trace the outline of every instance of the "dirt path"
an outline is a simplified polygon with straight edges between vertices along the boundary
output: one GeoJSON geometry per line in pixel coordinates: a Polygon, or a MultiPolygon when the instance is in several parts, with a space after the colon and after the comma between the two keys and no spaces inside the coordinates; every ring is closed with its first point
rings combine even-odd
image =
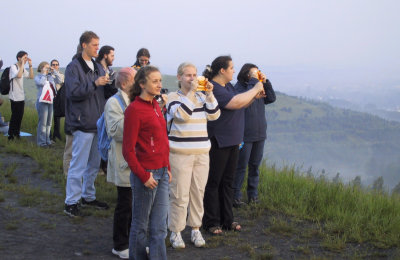
{"type": "MultiPolygon", "coordinates": [[[[98,217],[91,215],[75,220],[63,214],[63,207],[64,193],[57,183],[42,178],[37,163],[29,157],[6,154],[0,148],[0,162],[2,166],[2,174],[14,163],[16,167],[12,177],[3,178],[3,183],[9,184],[13,189],[0,190],[4,199],[0,202],[0,259],[119,259],[111,254],[112,244],[112,217],[98,217]]],[[[186,248],[182,250],[175,250],[167,246],[168,259],[205,259],[209,260],[218,259],[308,259],[314,257],[333,259],[362,258],[385,259],[395,257],[398,249],[376,250],[364,245],[347,245],[346,249],[336,252],[326,250],[321,244],[322,239],[316,226],[308,222],[298,221],[271,213],[256,207],[247,207],[234,212],[237,219],[243,226],[243,231],[239,233],[227,232],[223,236],[213,237],[206,235],[207,247],[199,249],[194,247],[190,242],[190,230],[186,229],[182,234],[186,243],[186,248]]]]}

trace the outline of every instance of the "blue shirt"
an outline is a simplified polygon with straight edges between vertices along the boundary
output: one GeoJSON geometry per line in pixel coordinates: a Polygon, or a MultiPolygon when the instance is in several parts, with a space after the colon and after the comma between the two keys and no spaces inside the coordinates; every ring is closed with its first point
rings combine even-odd
{"type": "Polygon", "coordinates": [[[221,111],[221,115],[217,120],[213,121],[208,121],[207,125],[208,129],[209,138],[214,137],[217,141],[219,148],[222,148],[231,146],[238,145],[242,142],[244,133],[244,109],[239,109],[233,110],[224,108],[231,100],[235,95],[239,94],[235,88],[233,87],[231,83],[227,83],[224,87],[217,83],[213,81],[210,82],[214,85],[213,93],[218,102],[221,111]]]}

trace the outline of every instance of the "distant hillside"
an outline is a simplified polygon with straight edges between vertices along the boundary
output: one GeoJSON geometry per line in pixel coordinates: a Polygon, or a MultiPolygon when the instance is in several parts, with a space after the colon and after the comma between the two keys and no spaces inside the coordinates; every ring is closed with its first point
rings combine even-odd
{"type": "Polygon", "coordinates": [[[360,174],[367,185],[378,176],[383,176],[390,188],[400,181],[400,123],[392,122],[364,113],[343,109],[335,108],[327,104],[289,96],[278,92],[276,103],[267,106],[268,132],[268,139],[265,149],[269,163],[283,164],[281,163],[301,165],[305,172],[311,165],[314,171],[325,172],[331,176],[339,172],[343,178],[350,179],[360,174]]]}

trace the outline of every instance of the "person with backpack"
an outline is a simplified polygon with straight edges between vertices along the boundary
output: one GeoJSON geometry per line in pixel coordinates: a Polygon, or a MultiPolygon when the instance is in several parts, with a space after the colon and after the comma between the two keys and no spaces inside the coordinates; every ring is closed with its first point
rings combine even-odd
{"type": "Polygon", "coordinates": [[[171,174],[169,170],[169,146],[165,120],[155,96],[159,95],[162,87],[160,70],[153,66],[144,66],[136,73],[134,85],[130,94],[131,103],[125,111],[125,117],[123,135],[123,155],[131,171],[131,185],[133,194],[132,217],[129,244],[129,253],[130,259],[147,259],[146,246],[149,246],[149,259],[167,259],[165,240],[167,233],[167,221],[169,198],[169,183],[171,179],[171,174]]]}
{"type": "Polygon", "coordinates": [[[134,69],[127,67],[120,70],[117,75],[116,80],[116,85],[118,92],[107,100],[104,111],[105,125],[107,134],[111,139],[110,148],[108,152],[107,181],[114,184],[117,189],[117,202],[114,213],[113,228],[113,240],[114,246],[111,252],[123,259],[129,259],[129,234],[131,222],[132,210],[132,192],[130,180],[130,169],[122,154],[122,146],[124,123],[124,112],[126,108],[130,103],[129,94],[134,83],[134,77],[136,73],[134,69]]]}
{"type": "Polygon", "coordinates": [[[82,53],[69,63],[65,72],[66,104],[66,122],[73,135],[72,146],[72,157],[68,173],[66,187],[66,195],[64,213],[72,217],[81,216],[79,205],[85,207],[91,207],[104,210],[108,209],[108,204],[97,200],[94,184],[99,169],[100,161],[100,155],[98,150],[97,133],[97,121],[104,111],[105,100],[104,93],[104,87],[107,83],[108,79],[102,67],[92,59],[98,56],[97,52],[99,48],[99,38],[93,31],[86,31],[81,36],[79,41],[82,48],[82,53]]]}
{"type": "Polygon", "coordinates": [[[56,85],[55,86],[57,91],[57,95],[53,103],[54,127],[54,129],[51,138],[54,142],[57,139],[61,140],[60,127],[60,119],[65,116],[65,99],[65,94],[63,94],[64,90],[60,91],[63,86],[64,82],[64,74],[62,74],[59,70],[59,61],[55,59],[53,59],[50,63],[50,71],[51,75],[54,80],[56,85]]]}
{"type": "Polygon", "coordinates": [[[23,84],[23,78],[26,77],[33,80],[34,76],[32,65],[32,60],[28,57],[28,53],[24,51],[19,51],[16,56],[18,62],[10,67],[9,71],[10,89],[8,93],[11,105],[11,117],[9,125],[8,136],[8,140],[14,140],[14,138],[20,139],[20,130],[24,112],[25,100],[25,96],[23,84]],[[29,72],[25,69],[25,65],[28,61],[29,67],[29,72]]]}

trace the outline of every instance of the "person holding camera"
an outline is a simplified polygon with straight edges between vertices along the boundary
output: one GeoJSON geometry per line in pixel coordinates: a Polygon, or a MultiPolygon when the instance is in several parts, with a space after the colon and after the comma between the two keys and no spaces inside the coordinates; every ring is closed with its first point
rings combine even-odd
{"type": "Polygon", "coordinates": [[[99,38],[93,31],[85,31],[81,36],[79,40],[82,50],[79,55],[69,63],[65,71],[66,103],[66,122],[73,135],[72,146],[72,157],[68,173],[66,187],[66,195],[64,213],[72,217],[80,216],[81,212],[78,206],[97,208],[95,209],[105,210],[109,208],[107,204],[96,199],[96,190],[94,184],[99,169],[101,156],[98,150],[97,125],[97,121],[103,113],[105,104],[104,87],[107,83],[109,79],[105,74],[104,69],[92,59],[98,56],[99,38]]]}
{"type": "Polygon", "coordinates": [[[210,158],[210,169],[204,197],[204,208],[203,227],[211,234],[218,235],[222,233],[222,229],[236,231],[240,231],[241,227],[238,222],[234,222],[233,211],[233,182],[238,160],[239,146],[243,140],[244,122],[244,108],[248,106],[257,98],[261,98],[265,96],[263,86],[261,83],[256,84],[253,88],[243,93],[238,93],[230,82],[232,80],[234,72],[232,58],[229,56],[220,56],[215,59],[209,67],[203,72],[203,76],[210,79],[214,86],[213,91],[222,113],[216,121],[208,121],[208,133],[211,141],[210,158]]]}
{"type": "Polygon", "coordinates": [[[50,66],[48,62],[43,61],[39,65],[37,70],[38,72],[34,79],[38,90],[36,103],[35,105],[38,112],[38,116],[37,141],[37,145],[41,147],[45,147],[52,144],[50,137],[51,126],[53,114],[53,101],[56,94],[55,83],[50,70],[50,66]]]}
{"type": "Polygon", "coordinates": [[[198,91],[197,69],[193,64],[185,62],[178,67],[177,76],[179,83],[179,91],[168,94],[167,115],[167,123],[169,131],[169,135],[170,153],[169,158],[173,177],[170,187],[170,206],[168,222],[168,226],[171,231],[170,240],[173,248],[184,248],[185,244],[180,233],[185,229],[186,225],[192,227],[191,236],[191,241],[197,247],[204,247],[205,241],[199,229],[201,227],[204,210],[203,205],[204,192],[207,181],[209,168],[209,152],[211,144],[208,138],[207,127],[207,121],[217,120],[220,115],[218,104],[213,94],[213,85],[208,82],[205,93],[198,91]]]}
{"type": "Polygon", "coordinates": [[[24,112],[25,98],[23,83],[23,78],[26,77],[33,80],[34,76],[32,65],[32,60],[28,57],[28,53],[24,51],[19,51],[16,57],[18,62],[10,67],[10,74],[11,86],[9,94],[9,97],[11,105],[11,117],[9,125],[8,136],[8,140],[14,140],[15,136],[18,140],[20,137],[20,130],[24,112]],[[26,63],[30,64],[29,65],[29,72],[24,69],[26,63]]]}
{"type": "Polygon", "coordinates": [[[234,185],[234,198],[233,207],[241,207],[243,204],[241,190],[247,167],[248,167],[247,192],[247,199],[249,203],[258,203],[258,197],[259,167],[263,157],[264,146],[267,135],[266,137],[267,124],[265,112],[265,105],[275,102],[276,96],[271,83],[266,77],[265,74],[259,71],[257,66],[250,63],[245,63],[241,69],[237,77],[238,81],[235,85],[235,89],[240,93],[245,92],[253,88],[260,82],[263,84],[266,97],[256,100],[249,106],[245,110],[245,122],[243,142],[244,142],[243,146],[239,153],[239,159],[236,171],[234,185]]]}

